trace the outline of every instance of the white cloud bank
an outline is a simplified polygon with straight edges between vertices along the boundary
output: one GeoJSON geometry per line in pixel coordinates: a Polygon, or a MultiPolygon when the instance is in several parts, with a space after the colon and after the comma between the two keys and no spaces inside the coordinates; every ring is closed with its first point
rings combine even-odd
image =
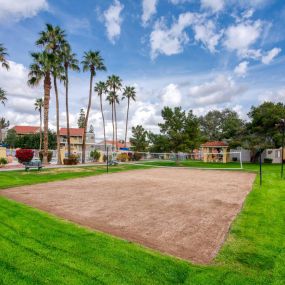
{"type": "Polygon", "coordinates": [[[225,5],[225,1],[223,0],[201,0],[201,7],[205,9],[209,9],[213,11],[214,12],[218,12],[222,10],[223,10],[223,9],[225,5]]]}
{"type": "Polygon", "coordinates": [[[21,19],[30,18],[36,16],[40,11],[45,10],[48,8],[48,2],[45,0],[24,0],[20,1],[12,0],[0,0],[0,21],[3,22],[8,20],[9,21],[20,21],[21,19]]]}
{"type": "Polygon", "coordinates": [[[234,72],[237,76],[241,77],[245,77],[247,73],[248,67],[249,62],[248,61],[244,61],[240,63],[235,67],[234,72]]]}
{"type": "Polygon", "coordinates": [[[121,33],[121,26],[123,19],[122,21],[121,13],[124,8],[124,5],[119,2],[121,1],[115,0],[111,6],[104,12],[104,16],[105,26],[107,30],[107,36],[110,41],[114,44],[115,42],[119,37],[121,33]]]}
{"type": "Polygon", "coordinates": [[[158,1],[159,0],[143,0],[142,3],[143,11],[142,18],[142,22],[144,26],[148,23],[151,18],[156,12],[156,8],[158,1]]]}

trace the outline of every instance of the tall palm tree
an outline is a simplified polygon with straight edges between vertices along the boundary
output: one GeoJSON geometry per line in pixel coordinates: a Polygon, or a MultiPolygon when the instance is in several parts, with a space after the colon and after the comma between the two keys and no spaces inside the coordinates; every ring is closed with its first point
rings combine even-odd
{"type": "Polygon", "coordinates": [[[40,143],[39,150],[43,149],[42,148],[42,111],[44,104],[44,100],[42,98],[38,98],[35,100],[34,107],[35,105],[35,110],[38,111],[39,111],[40,119],[40,143]]]}
{"type": "Polygon", "coordinates": [[[61,54],[60,52],[63,45],[66,44],[66,36],[64,31],[58,26],[54,26],[50,24],[46,24],[46,29],[40,33],[40,38],[36,41],[36,45],[43,47],[46,52],[52,54],[53,62],[51,72],[53,79],[55,93],[56,101],[56,116],[57,138],[57,164],[61,164],[60,138],[59,125],[59,99],[57,83],[57,79],[63,79],[63,68],[61,54]]]}
{"type": "Polygon", "coordinates": [[[76,58],[76,54],[72,53],[71,46],[67,43],[62,46],[61,54],[63,62],[64,68],[64,76],[65,94],[66,113],[67,133],[68,158],[69,157],[70,157],[71,152],[70,135],[69,112],[69,69],[75,71],[80,71],[79,64],[78,66],[78,61],[76,58]]]}
{"type": "Polygon", "coordinates": [[[125,146],[126,148],[127,136],[128,124],[129,114],[129,110],[130,102],[131,100],[135,101],[136,97],[136,92],[134,87],[130,86],[127,86],[124,88],[122,100],[127,99],[127,115],[126,120],[125,137],[125,146]]]}
{"type": "Polygon", "coordinates": [[[103,58],[101,56],[99,51],[93,51],[89,51],[84,53],[82,64],[83,66],[83,71],[90,71],[90,80],[89,93],[89,97],[87,111],[84,124],[84,132],[82,148],[82,163],[85,163],[86,142],[86,138],[87,128],[92,99],[93,81],[97,71],[106,71],[106,67],[105,67],[103,58]]]}
{"type": "Polygon", "coordinates": [[[32,53],[31,55],[33,59],[33,63],[29,66],[30,71],[28,77],[29,77],[28,84],[30,86],[38,86],[43,80],[44,86],[44,139],[43,146],[44,144],[43,159],[44,164],[48,163],[48,133],[49,111],[50,94],[51,88],[51,72],[53,60],[53,56],[45,51],[41,53],[32,53]]]}
{"type": "Polygon", "coordinates": [[[0,103],[4,105],[5,107],[5,102],[8,100],[6,96],[6,91],[1,88],[0,89],[0,103]]]}
{"type": "Polygon", "coordinates": [[[107,91],[107,87],[105,82],[101,81],[99,81],[96,85],[94,89],[95,93],[96,91],[100,99],[100,106],[102,118],[103,125],[104,139],[104,146],[106,152],[106,138],[105,125],[105,121],[103,109],[102,99],[103,93],[104,95],[107,91]]]}
{"type": "Polygon", "coordinates": [[[6,48],[2,45],[4,44],[0,44],[0,62],[3,68],[6,68],[8,71],[9,67],[9,63],[6,58],[8,55],[6,48]]]}
{"type": "Polygon", "coordinates": [[[107,81],[107,85],[109,88],[113,93],[114,100],[113,103],[114,112],[115,126],[115,132],[116,146],[116,150],[118,149],[117,130],[117,118],[116,109],[116,105],[119,104],[118,96],[117,92],[121,89],[122,85],[122,80],[119,76],[113,75],[112,75],[108,77],[107,81]]]}
{"type": "Polygon", "coordinates": [[[106,98],[106,99],[109,103],[111,106],[112,113],[111,111],[112,117],[112,152],[114,149],[114,143],[115,139],[114,138],[115,134],[114,117],[114,96],[113,91],[111,91],[106,98]]]}

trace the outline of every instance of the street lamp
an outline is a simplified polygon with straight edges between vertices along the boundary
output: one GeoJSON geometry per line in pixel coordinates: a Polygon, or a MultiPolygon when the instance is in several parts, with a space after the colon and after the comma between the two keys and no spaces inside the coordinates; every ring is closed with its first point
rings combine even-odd
{"type": "Polygon", "coordinates": [[[281,156],[281,178],[283,178],[284,168],[284,147],[285,131],[285,119],[281,119],[278,125],[282,133],[282,148],[281,153],[282,151],[281,156]]]}

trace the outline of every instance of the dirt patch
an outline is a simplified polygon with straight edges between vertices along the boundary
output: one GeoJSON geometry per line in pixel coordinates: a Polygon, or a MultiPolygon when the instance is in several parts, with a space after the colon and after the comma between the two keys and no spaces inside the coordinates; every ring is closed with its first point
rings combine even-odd
{"type": "Polygon", "coordinates": [[[0,194],[13,199],[52,213],[69,220],[127,239],[178,257],[200,263],[208,263],[213,259],[225,238],[231,223],[241,208],[245,198],[251,189],[256,174],[242,172],[209,170],[157,169],[140,170],[109,174],[29,186],[25,186],[12,189],[2,190],[0,194]]]}

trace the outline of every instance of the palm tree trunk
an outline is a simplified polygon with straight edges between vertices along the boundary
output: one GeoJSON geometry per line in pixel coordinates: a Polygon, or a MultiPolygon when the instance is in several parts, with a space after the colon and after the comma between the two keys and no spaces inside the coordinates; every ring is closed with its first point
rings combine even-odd
{"type": "Polygon", "coordinates": [[[68,153],[68,157],[70,157],[71,153],[70,135],[69,115],[69,100],[68,87],[69,83],[68,76],[68,68],[69,67],[65,66],[66,85],[65,87],[66,95],[66,114],[67,132],[67,141],[68,153]]]}
{"type": "Polygon", "coordinates": [[[125,137],[125,149],[127,145],[127,134],[128,124],[129,110],[130,100],[128,97],[127,115],[126,122],[125,137]]]}
{"type": "Polygon", "coordinates": [[[112,109],[112,127],[113,131],[112,136],[112,152],[114,149],[114,137],[115,133],[114,122],[114,103],[113,102],[111,103],[112,109]]]}
{"type": "Polygon", "coordinates": [[[104,140],[104,146],[106,152],[106,139],[105,124],[105,120],[103,110],[102,99],[102,95],[100,95],[100,105],[102,117],[103,124],[104,140]]]}
{"type": "Polygon", "coordinates": [[[84,132],[82,148],[82,162],[84,165],[85,161],[86,145],[86,141],[87,129],[89,115],[91,107],[92,93],[93,75],[91,71],[90,76],[90,82],[89,95],[89,99],[88,104],[87,111],[84,123],[84,132]]]}
{"type": "Polygon", "coordinates": [[[50,98],[51,82],[50,75],[51,74],[47,73],[44,80],[44,143],[43,160],[43,164],[47,164],[48,162],[48,130],[49,112],[49,104],[50,98]]]}
{"type": "Polygon", "coordinates": [[[116,143],[116,151],[118,151],[118,147],[117,132],[117,123],[116,108],[116,102],[114,102],[114,109],[115,123],[115,131],[116,137],[115,135],[116,143]]]}
{"type": "Polygon", "coordinates": [[[56,76],[54,74],[53,77],[54,85],[56,100],[56,120],[57,138],[57,163],[58,165],[62,164],[61,157],[60,140],[59,122],[59,100],[57,84],[56,76]]]}
{"type": "Polygon", "coordinates": [[[41,152],[42,146],[42,108],[40,105],[40,111],[39,109],[40,117],[40,144],[39,149],[41,152]]]}

